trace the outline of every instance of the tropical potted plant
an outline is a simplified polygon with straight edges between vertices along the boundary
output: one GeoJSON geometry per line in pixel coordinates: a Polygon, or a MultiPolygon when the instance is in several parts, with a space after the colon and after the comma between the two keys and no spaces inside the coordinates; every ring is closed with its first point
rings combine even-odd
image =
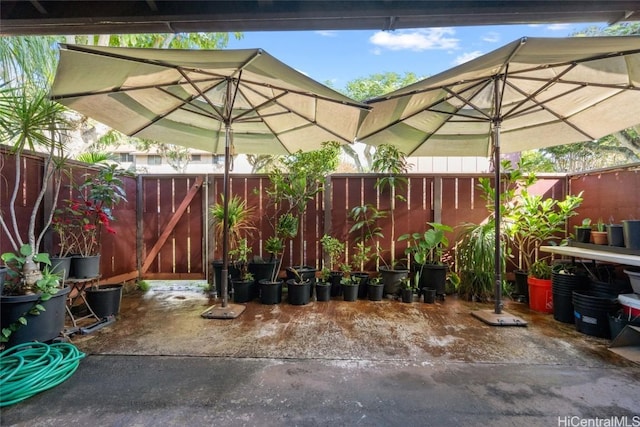
{"type": "Polygon", "coordinates": [[[46,253],[32,254],[30,245],[24,244],[18,253],[9,252],[3,253],[0,257],[7,267],[7,278],[1,299],[1,320],[0,347],[10,347],[30,341],[48,342],[58,337],[64,327],[66,296],[72,288],[63,286],[63,280],[61,276],[51,271],[49,257],[46,253]],[[36,271],[24,266],[29,262],[46,265],[44,269],[36,271]]]}
{"type": "Polygon", "coordinates": [[[113,213],[113,209],[122,202],[126,202],[126,192],[122,177],[131,174],[114,164],[99,164],[97,172],[85,174],[83,183],[74,186],[78,198],[65,200],[64,215],[64,221],[59,229],[58,234],[62,246],[66,246],[72,255],[72,270],[76,279],[99,277],[100,272],[100,255],[102,243],[103,231],[113,234],[117,233],[111,224],[116,219],[113,213]]]}
{"type": "Polygon", "coordinates": [[[345,250],[345,243],[340,241],[336,238],[326,234],[324,234],[320,241],[328,261],[325,265],[327,265],[330,271],[331,292],[331,296],[341,296],[341,280],[344,275],[342,271],[335,269],[340,257],[341,257],[345,250]]]}
{"type": "Polygon", "coordinates": [[[347,274],[342,277],[341,282],[343,296],[343,300],[351,302],[356,301],[358,297],[358,289],[360,282],[359,278],[354,278],[347,274]]]}
{"type": "Polygon", "coordinates": [[[420,272],[416,270],[413,280],[408,277],[402,280],[400,285],[401,293],[401,299],[403,303],[409,303],[413,302],[414,289],[417,288],[418,284],[420,280],[420,272]]]}
{"type": "MultiPolygon", "coordinates": [[[[235,266],[233,256],[240,253],[238,249],[243,239],[249,238],[255,228],[253,222],[254,208],[247,205],[246,200],[236,195],[229,198],[227,210],[228,246],[230,261],[229,273],[231,277],[231,280],[240,278],[240,272],[235,266]]],[[[209,211],[210,219],[213,224],[214,228],[215,241],[217,249],[221,249],[224,236],[224,195],[220,194],[220,201],[210,206],[209,211]]],[[[220,259],[212,261],[212,265],[217,295],[221,296],[221,277],[223,261],[220,259]]]]}
{"type": "Polygon", "coordinates": [[[370,204],[353,207],[349,213],[349,219],[354,222],[349,231],[350,234],[354,234],[356,244],[353,250],[353,254],[351,258],[351,264],[353,268],[352,275],[360,278],[359,293],[360,298],[368,298],[369,274],[365,271],[370,260],[375,258],[377,263],[381,258],[381,248],[377,240],[383,237],[378,221],[386,217],[386,213],[380,211],[370,204]]]}
{"type": "Polygon", "coordinates": [[[249,262],[249,256],[251,253],[251,249],[248,244],[247,238],[241,238],[237,245],[234,249],[229,251],[229,255],[230,259],[233,259],[233,264],[239,272],[239,276],[231,280],[233,299],[235,303],[244,303],[249,301],[256,297],[258,294],[253,274],[248,270],[249,262]]]}
{"type": "Polygon", "coordinates": [[[296,217],[298,226],[296,230],[299,237],[299,249],[298,256],[299,262],[292,267],[302,275],[310,272],[315,274],[315,267],[305,265],[305,243],[304,239],[305,215],[309,202],[315,198],[317,194],[324,190],[324,181],[326,176],[337,168],[340,150],[339,143],[334,141],[324,142],[322,149],[308,152],[299,151],[281,159],[281,164],[272,168],[269,174],[270,186],[266,191],[275,205],[284,210],[284,214],[290,213],[296,217]]]}
{"type": "Polygon", "coordinates": [[[591,218],[584,218],[580,226],[575,226],[575,237],[577,242],[584,243],[590,243],[592,229],[591,224],[591,218]]]}
{"type": "Polygon", "coordinates": [[[594,244],[603,245],[607,245],[608,243],[607,231],[605,227],[604,221],[600,217],[596,223],[595,230],[591,230],[591,234],[594,244]]]}
{"type": "Polygon", "coordinates": [[[436,289],[436,294],[442,297],[445,295],[446,278],[448,267],[442,261],[444,250],[448,247],[449,243],[446,233],[454,230],[449,226],[434,222],[428,222],[427,224],[430,228],[424,232],[418,232],[410,234],[405,234],[399,237],[398,241],[408,241],[408,246],[404,253],[415,262],[415,269],[421,281],[419,288],[427,287],[436,289]]]}
{"type": "Polygon", "coordinates": [[[312,282],[310,278],[305,278],[297,271],[293,268],[287,268],[288,277],[290,274],[290,278],[286,281],[287,285],[287,291],[288,303],[292,305],[305,305],[309,303],[311,295],[311,290],[312,282]]]}
{"type": "Polygon", "coordinates": [[[332,286],[331,279],[331,270],[327,267],[323,267],[321,270],[319,280],[315,283],[316,301],[329,301],[331,298],[331,290],[332,286]]]}
{"type": "Polygon", "coordinates": [[[380,265],[378,269],[385,285],[385,293],[395,295],[399,293],[399,286],[402,280],[407,277],[409,270],[401,266],[396,263],[395,232],[395,209],[397,201],[406,201],[406,198],[399,192],[406,187],[407,179],[404,175],[408,172],[410,167],[406,160],[406,155],[398,149],[395,145],[389,144],[381,144],[377,148],[372,160],[372,172],[382,174],[377,180],[375,185],[381,195],[387,190],[389,197],[389,216],[391,221],[390,234],[390,263],[387,263],[383,257],[379,258],[385,265],[380,265]]]}
{"type": "Polygon", "coordinates": [[[553,313],[552,282],[552,269],[546,258],[541,258],[534,262],[530,267],[528,280],[529,290],[529,307],[533,310],[548,313],[553,313]]]}
{"type": "Polygon", "coordinates": [[[266,249],[276,261],[276,265],[270,278],[262,279],[259,280],[260,297],[262,304],[276,304],[281,302],[283,281],[278,278],[282,262],[282,257],[284,250],[286,241],[292,239],[297,235],[298,227],[298,219],[289,212],[279,216],[274,227],[274,235],[268,238],[266,244],[266,249]]]}

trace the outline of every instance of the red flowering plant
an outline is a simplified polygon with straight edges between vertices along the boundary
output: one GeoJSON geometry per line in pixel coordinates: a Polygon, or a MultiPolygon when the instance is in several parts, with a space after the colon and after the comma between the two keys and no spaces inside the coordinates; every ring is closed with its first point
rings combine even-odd
{"type": "Polygon", "coordinates": [[[59,209],[53,221],[53,228],[57,233],[59,238],[60,256],[64,253],[85,256],[93,256],[99,254],[101,247],[101,239],[103,230],[109,233],[115,234],[115,229],[110,225],[115,219],[113,215],[113,208],[122,201],[126,202],[126,194],[121,176],[129,174],[115,165],[101,166],[96,174],[86,174],[84,182],[75,188],[79,194],[78,198],[66,200],[66,205],[63,209],[59,209]]]}

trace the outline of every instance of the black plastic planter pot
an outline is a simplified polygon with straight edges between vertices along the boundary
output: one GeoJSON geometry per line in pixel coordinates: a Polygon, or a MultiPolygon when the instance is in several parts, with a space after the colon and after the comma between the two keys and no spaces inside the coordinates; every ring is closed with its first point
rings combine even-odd
{"type": "Polygon", "coordinates": [[[33,341],[44,342],[48,342],[58,337],[64,328],[66,296],[71,291],[71,287],[65,287],[47,301],[39,302],[39,295],[0,296],[0,325],[2,329],[7,328],[19,318],[23,316],[27,319],[27,324],[22,326],[10,335],[9,340],[6,344],[7,348],[20,344],[33,341]],[[37,315],[27,314],[37,303],[41,304],[46,310],[37,315]]]}
{"type": "Polygon", "coordinates": [[[282,289],[283,281],[279,280],[275,282],[267,279],[264,279],[259,282],[260,290],[260,300],[262,304],[271,305],[280,303],[282,299],[282,289]]]}
{"type": "Polygon", "coordinates": [[[409,303],[413,302],[413,290],[411,289],[402,289],[401,292],[401,298],[403,303],[409,303]]]}
{"type": "Polygon", "coordinates": [[[445,295],[446,278],[447,266],[445,265],[425,264],[423,270],[424,282],[420,281],[425,285],[422,287],[428,288],[432,288],[436,290],[436,295],[445,295]]]}
{"type": "Polygon", "coordinates": [[[51,257],[50,259],[51,263],[50,267],[50,271],[59,275],[65,280],[69,279],[71,269],[71,265],[72,257],[51,257]]]}
{"type": "Polygon", "coordinates": [[[309,303],[311,293],[309,289],[311,286],[311,282],[312,281],[308,280],[303,283],[297,283],[292,279],[287,280],[287,291],[288,303],[292,305],[305,305],[309,303]]]}
{"type": "MultiPolygon", "coordinates": [[[[221,282],[223,262],[222,260],[213,260],[212,263],[212,268],[214,275],[213,277],[217,295],[218,297],[222,297],[221,286],[221,282]]],[[[228,265],[228,273],[229,275],[227,285],[227,291],[230,297],[231,287],[231,281],[240,278],[240,271],[235,267],[231,265],[228,265]]]]}
{"type": "Polygon", "coordinates": [[[342,296],[342,286],[341,281],[343,276],[342,272],[334,271],[330,273],[329,279],[331,286],[330,293],[331,297],[342,296]]]}
{"type": "Polygon", "coordinates": [[[256,284],[254,280],[232,280],[233,294],[233,301],[236,303],[245,303],[250,301],[256,297],[258,293],[256,284]]]}
{"type": "Polygon", "coordinates": [[[625,247],[629,249],[640,249],[640,220],[622,220],[625,247]]]}
{"type": "Polygon", "coordinates": [[[122,294],[123,284],[113,284],[111,285],[106,285],[95,288],[86,289],[85,294],[88,304],[96,315],[100,318],[104,318],[117,315],[119,312],[122,294]]]}
{"type": "Polygon", "coordinates": [[[624,241],[623,228],[621,224],[610,224],[606,226],[607,230],[608,244],[609,246],[624,247],[624,241]]]}
{"type": "Polygon", "coordinates": [[[359,282],[358,291],[358,299],[366,299],[368,296],[368,292],[369,274],[365,272],[351,272],[351,277],[355,280],[359,282]]]}
{"type": "Polygon", "coordinates": [[[554,319],[564,323],[574,323],[573,291],[583,290],[588,284],[588,277],[583,274],[564,274],[552,272],[552,287],[553,309],[554,319]]]}
{"type": "Polygon", "coordinates": [[[528,303],[529,298],[528,289],[528,284],[527,280],[528,276],[528,272],[523,270],[514,270],[515,280],[515,294],[523,300],[528,303]]]}
{"type": "Polygon", "coordinates": [[[368,299],[371,301],[380,301],[383,299],[384,291],[384,285],[381,283],[373,283],[369,282],[368,287],[367,285],[368,299]]]}
{"type": "Polygon", "coordinates": [[[331,292],[331,284],[327,282],[317,282],[315,286],[316,290],[316,300],[319,301],[330,301],[331,297],[330,290],[331,292]]]}
{"type": "Polygon", "coordinates": [[[348,301],[352,302],[357,300],[359,283],[350,283],[348,284],[344,284],[342,285],[344,301],[348,301]]]}
{"type": "Polygon", "coordinates": [[[80,279],[87,278],[92,278],[100,276],[100,255],[96,255],[94,256],[76,256],[72,257],[70,270],[71,269],[73,273],[73,277],[80,279]]]}
{"type": "Polygon", "coordinates": [[[424,302],[432,304],[435,303],[436,293],[436,289],[430,288],[422,288],[422,292],[424,297],[424,302]]]}
{"type": "Polygon", "coordinates": [[[398,295],[400,290],[400,285],[403,279],[407,278],[409,271],[405,270],[398,269],[396,270],[384,267],[380,267],[379,270],[384,286],[384,293],[389,294],[398,295]]]}
{"type": "Polygon", "coordinates": [[[612,296],[608,296],[592,291],[573,291],[573,300],[576,330],[585,334],[602,338],[611,338],[611,333],[609,325],[609,315],[617,312],[619,305],[616,298],[612,296]]]}
{"type": "Polygon", "coordinates": [[[576,241],[582,243],[588,243],[590,242],[591,232],[591,228],[581,227],[575,227],[575,229],[576,241]]]}

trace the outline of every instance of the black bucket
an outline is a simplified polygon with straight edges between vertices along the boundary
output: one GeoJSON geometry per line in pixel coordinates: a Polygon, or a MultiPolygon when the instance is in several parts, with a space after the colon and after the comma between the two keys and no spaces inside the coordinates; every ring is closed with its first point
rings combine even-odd
{"type": "Polygon", "coordinates": [[[611,333],[609,325],[609,315],[617,312],[619,307],[617,299],[615,296],[604,294],[588,290],[586,291],[573,291],[573,300],[576,330],[579,332],[589,335],[604,338],[611,338],[611,333]]]}
{"type": "Polygon", "coordinates": [[[553,314],[555,320],[565,323],[574,323],[573,291],[584,289],[587,283],[587,276],[583,274],[578,274],[572,275],[553,272],[552,277],[553,314]]]}

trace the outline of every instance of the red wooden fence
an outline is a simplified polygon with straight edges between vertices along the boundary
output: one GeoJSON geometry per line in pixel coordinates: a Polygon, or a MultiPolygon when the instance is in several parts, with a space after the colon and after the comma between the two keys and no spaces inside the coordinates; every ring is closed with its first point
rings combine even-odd
{"type": "MultiPolygon", "coordinates": [[[[192,175],[141,176],[125,179],[128,201],[118,206],[114,211],[117,221],[113,223],[116,233],[103,235],[101,270],[104,281],[119,281],[137,278],[209,278],[211,261],[221,256],[221,250],[214,238],[208,215],[209,206],[220,200],[223,176],[216,174],[199,177],[192,175]],[[193,196],[181,215],[176,214],[187,195],[193,196]],[[150,256],[159,238],[166,238],[155,256],[150,256]],[[196,178],[202,178],[202,187],[197,186],[196,178]]],[[[479,223],[487,217],[486,204],[477,188],[478,177],[490,175],[465,174],[409,174],[406,187],[399,192],[406,200],[396,202],[394,239],[405,233],[424,230],[426,222],[434,221],[454,226],[467,222],[479,223]]],[[[369,204],[386,211],[391,204],[388,190],[381,193],[375,188],[376,176],[364,174],[336,174],[329,177],[327,195],[320,194],[309,205],[304,222],[305,249],[304,264],[320,268],[322,255],[319,239],[325,232],[346,242],[348,260],[352,255],[356,237],[348,233],[352,225],[347,216],[354,206],[369,204]]],[[[574,194],[583,191],[584,201],[577,216],[570,223],[570,228],[585,217],[621,220],[627,218],[640,218],[640,174],[636,166],[572,176],[541,176],[532,191],[546,197],[563,198],[568,191],[574,194]]],[[[265,175],[232,174],[230,181],[231,193],[242,197],[256,209],[255,220],[256,231],[252,235],[252,255],[266,257],[264,242],[273,233],[270,219],[276,215],[275,207],[269,203],[265,190],[270,183],[265,175]]],[[[19,227],[25,229],[41,181],[43,164],[40,155],[24,157],[22,164],[22,183],[17,205],[19,227]]],[[[0,208],[6,215],[13,185],[15,166],[14,157],[1,150],[0,208]]],[[[381,248],[390,249],[394,243],[396,260],[404,257],[405,242],[392,242],[389,217],[381,225],[384,237],[380,241],[381,248]]],[[[287,245],[283,265],[299,265],[299,238],[287,245]]],[[[83,164],[71,161],[66,169],[76,182],[92,169],[83,164]]],[[[13,250],[5,232],[0,231],[0,252],[13,250]]],[[[66,178],[59,200],[75,196],[66,178]]],[[[55,238],[48,238],[42,249],[54,253],[55,238]]],[[[372,263],[366,268],[373,270],[376,266],[372,263]]]]}

